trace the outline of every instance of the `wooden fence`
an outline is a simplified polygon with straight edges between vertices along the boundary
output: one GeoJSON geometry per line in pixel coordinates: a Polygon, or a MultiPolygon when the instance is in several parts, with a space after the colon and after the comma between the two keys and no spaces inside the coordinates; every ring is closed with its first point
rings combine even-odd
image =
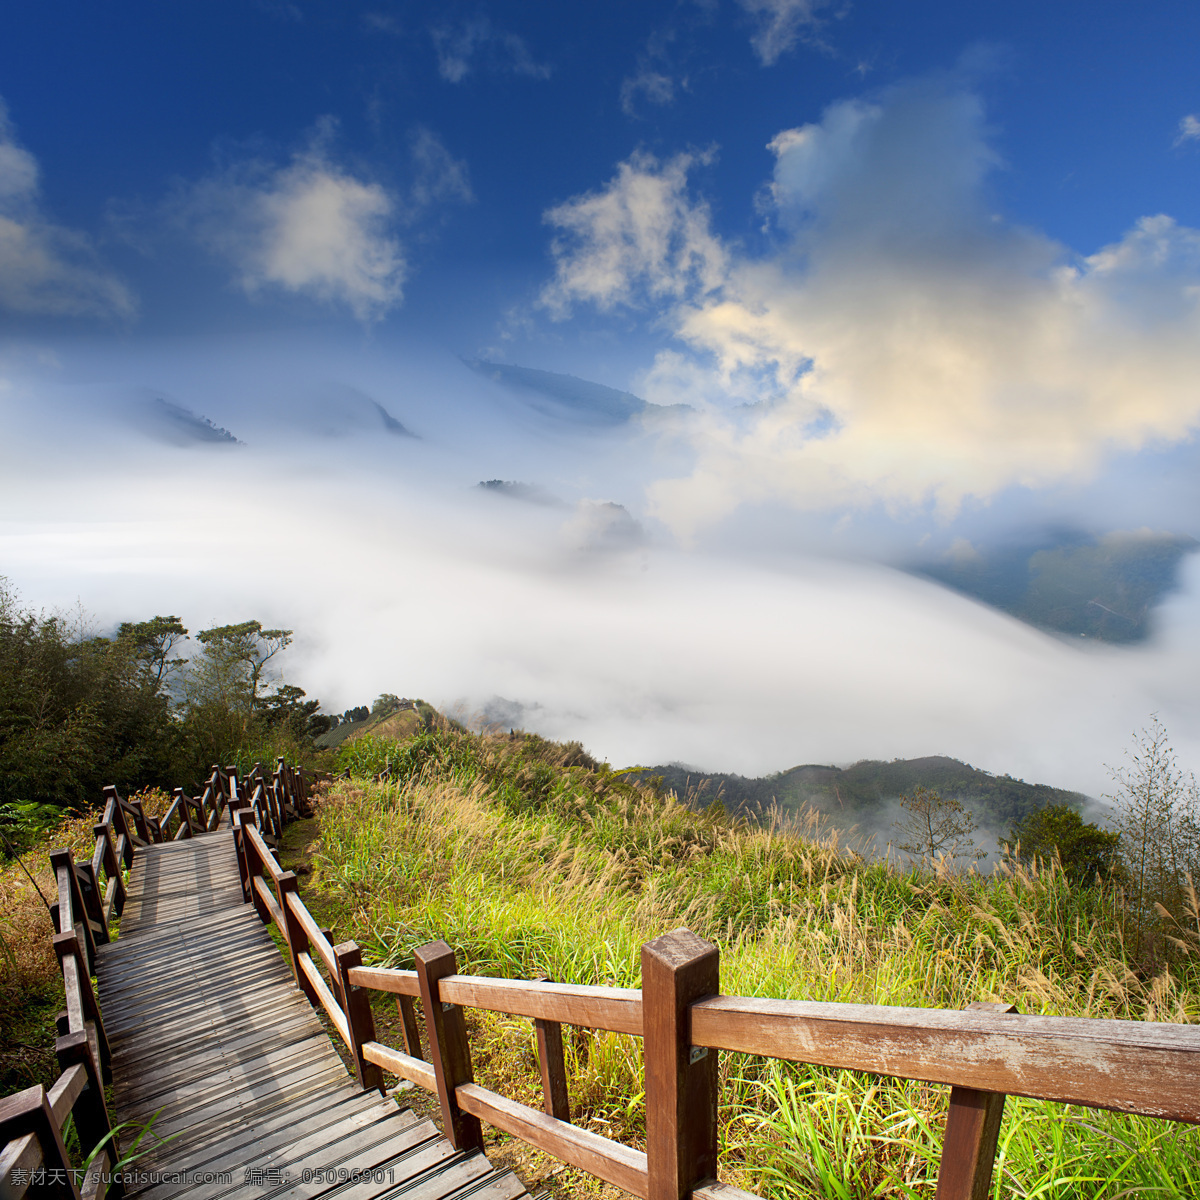
{"type": "Polygon", "coordinates": [[[1177,1024],[1021,1015],[1007,1004],[977,1003],[962,1011],[721,996],[718,948],[683,928],[655,939],[641,948],[641,990],[459,975],[452,948],[441,940],[414,950],[415,971],[365,966],[354,941],[334,945],[298,896],[296,875],[280,868],[258,827],[260,814],[246,801],[231,805],[245,900],[282,932],[297,984],[314,1006],[320,1003],[348,1049],[362,1088],[381,1087],[381,1068],[437,1094],[446,1136],[460,1149],[482,1148],[482,1121],[646,1200],[746,1200],[749,1194],[717,1182],[718,1051],[736,1052],[946,1085],[951,1088],[936,1200],[986,1200],[1006,1096],[1016,1095],[1200,1124],[1200,1028],[1177,1024]],[[564,1024],[641,1036],[645,1069],[646,1150],[640,1151],[571,1123],[561,1030],[564,1024]],[[536,1028],[544,1098],[540,1111],[475,1084],[464,1016],[467,1007],[532,1018],[536,1028]],[[369,991],[394,994],[407,1046],[402,1052],[376,1041],[369,991]],[[430,1060],[423,1058],[414,1002],[423,1007],[430,1060]]]}
{"type": "Polygon", "coordinates": [[[718,948],[684,929],[669,933],[643,946],[641,990],[459,975],[453,949],[441,940],[414,950],[415,971],[366,966],[354,941],[334,945],[298,895],[296,875],[279,867],[272,845],[307,801],[307,782],[281,761],[270,777],[258,768],[242,781],[235,770],[215,769],[201,798],[177,793],[160,821],[110,788],[91,861],[73,862],[66,850],[52,854],[58,887],[55,942],[67,996],[55,1048],[63,1073],[48,1092],[39,1085],[0,1102],[0,1199],[23,1194],[12,1179],[41,1165],[64,1174],[67,1196],[97,1196],[111,1155],[101,1153],[78,1186],[60,1132],[71,1113],[85,1153],[101,1143],[111,1129],[101,1086],[109,1076],[108,1044],[89,978],[96,949],[124,904],[123,872],[141,846],[215,829],[226,808],[231,814],[244,900],[281,933],[297,984],[314,1006],[321,1005],[346,1046],[361,1087],[378,1088],[384,1069],[437,1094],[446,1135],[459,1150],[482,1147],[482,1121],[647,1200],[749,1200],[749,1194],[717,1182],[718,1051],[736,1052],[946,1085],[951,1089],[936,1200],[983,1200],[988,1195],[1002,1112],[1009,1094],[1200,1124],[1200,1028],[1162,1023],[1025,1016],[1002,1004],[974,1004],[964,1011],[791,1001],[720,995],[718,948]],[[646,1150],[637,1150],[572,1123],[563,1054],[562,1024],[641,1036],[645,1068],[646,1150]],[[529,1017],[536,1027],[545,1104],[539,1111],[475,1084],[464,1014],[468,1007],[529,1017]],[[376,1040],[369,992],[393,994],[403,1023],[405,1050],[392,1049],[376,1040]],[[415,1002],[423,1008],[430,1060],[423,1058],[415,1002]]]}
{"type": "MultiPolygon", "coordinates": [[[[62,1073],[49,1090],[39,1084],[0,1100],[0,1200],[21,1197],[38,1171],[44,1171],[53,1192],[84,1200],[103,1194],[104,1180],[116,1160],[103,1086],[111,1080],[110,1050],[91,980],[95,972],[96,947],[110,941],[110,926],[124,909],[126,894],[124,872],[132,866],[138,849],[169,840],[179,840],[216,830],[228,806],[235,804],[260,820],[272,841],[281,834],[285,821],[303,811],[310,788],[302,773],[279,760],[269,776],[259,764],[241,781],[236,767],[214,767],[201,796],[191,798],[177,788],[166,812],[158,820],[147,814],[141,802],[122,798],[115,787],[104,788],[105,804],[101,822],[94,827],[95,847],[91,859],[75,861],[68,850],[55,850],[49,855],[57,885],[57,901],[50,906],[54,929],[53,944],[62,972],[66,1007],[58,1016],[55,1052],[62,1073]],[[62,1130],[71,1116],[84,1160],[101,1146],[87,1170],[75,1165],[65,1146],[62,1130]]],[[[110,1197],[122,1195],[121,1183],[112,1183],[107,1190],[110,1197]]]]}

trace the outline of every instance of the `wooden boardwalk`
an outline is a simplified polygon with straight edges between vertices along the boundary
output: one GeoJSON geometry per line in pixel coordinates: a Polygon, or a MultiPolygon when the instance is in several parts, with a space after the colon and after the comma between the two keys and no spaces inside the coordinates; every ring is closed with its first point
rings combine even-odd
{"type": "Polygon", "coordinates": [[[112,1052],[114,1122],[154,1123],[143,1144],[156,1147],[128,1169],[142,1176],[126,1185],[127,1193],[155,1200],[178,1195],[198,1200],[247,1195],[272,1200],[306,1200],[335,1193],[340,1200],[390,1196],[411,1200],[516,1200],[529,1195],[515,1175],[495,1171],[482,1153],[458,1153],[429,1120],[421,1120],[373,1091],[364,1093],[350,1077],[276,946],[242,894],[232,833],[228,829],[138,849],[118,940],[97,948],[99,999],[112,1052]]]}

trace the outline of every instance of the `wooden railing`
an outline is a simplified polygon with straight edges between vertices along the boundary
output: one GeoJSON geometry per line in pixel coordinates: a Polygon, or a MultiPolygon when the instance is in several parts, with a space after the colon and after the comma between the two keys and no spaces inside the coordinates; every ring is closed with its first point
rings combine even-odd
{"type": "Polygon", "coordinates": [[[383,1069],[437,1094],[446,1135],[459,1150],[482,1148],[483,1121],[637,1196],[653,1200],[744,1200],[749,1194],[717,1182],[718,1051],[735,1052],[946,1085],[951,1088],[936,1200],[984,1200],[989,1192],[1005,1099],[1009,1094],[1200,1124],[1200,1028],[1164,1023],[1020,1015],[1006,1003],[975,1003],[962,1011],[721,996],[718,948],[684,928],[655,939],[641,948],[641,990],[459,975],[453,950],[443,940],[414,949],[415,971],[366,966],[354,941],[334,945],[299,897],[295,874],[280,868],[258,827],[259,816],[248,805],[234,806],[233,819],[245,900],[282,932],[297,984],[314,1006],[320,1005],[346,1045],[361,1087],[380,1087],[383,1069]],[[645,1069],[646,1150],[638,1150],[571,1123],[561,1028],[564,1024],[641,1036],[645,1069]],[[464,1014],[467,1007],[532,1018],[536,1027],[544,1102],[539,1111],[475,1084],[464,1014]],[[394,994],[404,1030],[404,1052],[377,1042],[368,991],[394,994]],[[415,1007],[423,1008],[430,1060],[423,1058],[415,1007]]]}
{"type": "Polygon", "coordinates": [[[90,980],[95,954],[124,903],[123,872],[141,846],[213,830],[229,810],[244,897],[262,921],[279,927],[296,982],[312,1005],[322,1007],[347,1048],[361,1087],[381,1089],[384,1069],[437,1095],[446,1136],[460,1150],[482,1148],[482,1121],[646,1200],[746,1200],[749,1194],[717,1182],[718,1052],[734,1052],[946,1085],[951,1089],[936,1200],[983,1200],[988,1195],[1005,1097],[1015,1095],[1200,1124],[1200,1028],[1165,1023],[1026,1016],[1003,1004],[974,1004],[964,1011],[791,1001],[720,995],[718,948],[683,928],[655,939],[641,948],[641,990],[459,975],[452,948],[441,940],[414,949],[414,971],[366,966],[355,942],[334,943],[298,895],[296,875],[279,867],[272,845],[308,802],[305,777],[279,762],[273,774],[215,768],[201,798],[177,794],[160,821],[110,789],[92,860],[74,863],[66,850],[52,854],[58,889],[54,945],[62,967],[66,1002],[55,1047],[63,1073],[50,1090],[35,1086],[0,1103],[0,1196],[21,1196],[14,1176],[38,1163],[66,1173],[68,1195],[97,1195],[110,1156],[102,1152],[79,1189],[72,1176],[60,1129],[71,1111],[85,1152],[103,1142],[110,1129],[102,1088],[109,1075],[109,1049],[90,980]],[[562,1041],[562,1024],[641,1036],[645,1069],[646,1148],[640,1151],[572,1123],[562,1041]],[[468,1007],[529,1017],[536,1027],[544,1102],[539,1111],[475,1083],[464,1013],[468,1007]],[[377,1041],[369,995],[371,990],[395,996],[406,1043],[402,1052],[377,1041]],[[423,1009],[429,1059],[423,1056],[415,1002],[423,1009]]]}
{"type": "Polygon", "coordinates": [[[122,798],[115,787],[106,787],[102,820],[94,827],[95,847],[91,858],[75,861],[67,849],[50,852],[58,899],[50,907],[54,929],[53,944],[63,976],[65,1010],[57,1016],[56,1056],[62,1073],[49,1090],[40,1084],[0,1100],[0,1200],[20,1197],[41,1172],[51,1186],[72,1197],[121,1196],[121,1183],[105,1184],[116,1153],[103,1088],[112,1079],[110,1047],[92,984],[98,947],[110,941],[110,927],[123,911],[126,898],[125,872],[132,866],[139,849],[216,830],[230,805],[254,813],[278,837],[287,818],[297,815],[308,803],[309,787],[303,773],[279,760],[270,776],[257,764],[242,781],[236,767],[214,767],[201,795],[193,798],[176,788],[168,810],[158,819],[146,813],[142,801],[122,798]],[[71,1115],[84,1157],[101,1147],[87,1171],[73,1165],[61,1132],[71,1115]]]}

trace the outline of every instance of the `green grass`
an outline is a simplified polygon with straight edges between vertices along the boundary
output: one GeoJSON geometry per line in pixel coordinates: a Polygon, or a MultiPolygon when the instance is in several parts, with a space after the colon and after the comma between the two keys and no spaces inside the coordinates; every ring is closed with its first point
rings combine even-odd
{"type": "MultiPolygon", "coordinates": [[[[370,962],[409,966],[414,947],[442,936],[456,949],[464,972],[638,987],[641,943],[683,924],[720,946],[722,990],[729,994],[956,1008],[977,1000],[1005,1000],[1030,1013],[1193,1022],[1200,1017],[1200,987],[1189,959],[1150,979],[1132,970],[1121,942],[1117,895],[1098,889],[1073,889],[1058,869],[1030,870],[1011,862],[989,877],[899,869],[849,853],[833,838],[746,825],[631,785],[578,749],[519,736],[483,739],[451,730],[433,730],[404,745],[360,746],[352,770],[390,769],[389,783],[357,779],[337,784],[322,802],[316,883],[339,914],[339,935],[357,938],[370,962]]],[[[933,1197],[948,1089],[729,1054],[722,1056],[723,1169],[730,1180],[771,1197],[933,1197]]],[[[993,1187],[994,1196],[1113,1200],[1127,1195],[1193,1198],[1200,1193],[1200,1137],[1188,1126],[1010,1098],[993,1187]]],[[[619,1035],[574,1031],[567,1046],[572,1106],[578,1122],[637,1145],[645,1130],[639,1041],[619,1035]]],[[[536,1101],[537,1081],[528,1023],[484,1013],[473,1018],[479,1079],[519,1099],[536,1101]]]]}

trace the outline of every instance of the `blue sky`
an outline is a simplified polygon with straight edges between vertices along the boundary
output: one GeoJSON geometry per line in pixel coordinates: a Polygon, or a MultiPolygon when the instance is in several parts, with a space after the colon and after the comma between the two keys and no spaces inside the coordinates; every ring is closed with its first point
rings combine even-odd
{"type": "Polygon", "coordinates": [[[1200,415],[1200,11],[1194,4],[822,3],[818,0],[699,0],[669,4],[44,3],[6,13],[0,58],[0,398],[7,427],[1,569],[33,604],[85,603],[104,622],[181,609],[194,627],[253,614],[304,630],[288,670],[337,709],[386,688],[479,707],[496,694],[525,705],[531,722],[614,756],[769,771],[795,762],[942,752],[1095,792],[1127,733],[1153,710],[1195,728],[1196,594],[1191,584],[1168,606],[1153,644],[1134,651],[1070,647],[890,570],[921,553],[961,552],[1055,522],[1096,532],[1145,528],[1200,536],[1194,434],[1200,415]],[[571,373],[690,410],[605,430],[538,409],[462,368],[459,355],[571,373]],[[357,580],[352,590],[324,580],[302,597],[213,581],[203,562],[214,553],[249,575],[274,544],[277,554],[331,560],[357,580]],[[163,435],[162,399],[234,431],[242,458],[163,435]],[[469,488],[485,477],[527,481],[558,504],[484,509],[469,488]],[[720,734],[722,705],[693,706],[703,691],[742,697],[746,725],[720,734]],[[566,652],[608,629],[610,668],[566,652]],[[402,444],[379,433],[376,404],[420,436],[402,444]],[[464,627],[492,630],[469,654],[450,649],[464,627]],[[1011,715],[1034,675],[1042,698],[1028,713],[1011,715]],[[1007,681],[990,699],[976,694],[971,675],[1007,681]],[[562,639],[558,658],[539,643],[549,621],[562,639]],[[391,631],[423,621],[419,649],[391,631]],[[734,656],[750,618],[762,640],[734,656]],[[1058,750],[1037,744],[1051,720],[1058,750]],[[838,704],[819,698],[836,676],[838,704]]]}

